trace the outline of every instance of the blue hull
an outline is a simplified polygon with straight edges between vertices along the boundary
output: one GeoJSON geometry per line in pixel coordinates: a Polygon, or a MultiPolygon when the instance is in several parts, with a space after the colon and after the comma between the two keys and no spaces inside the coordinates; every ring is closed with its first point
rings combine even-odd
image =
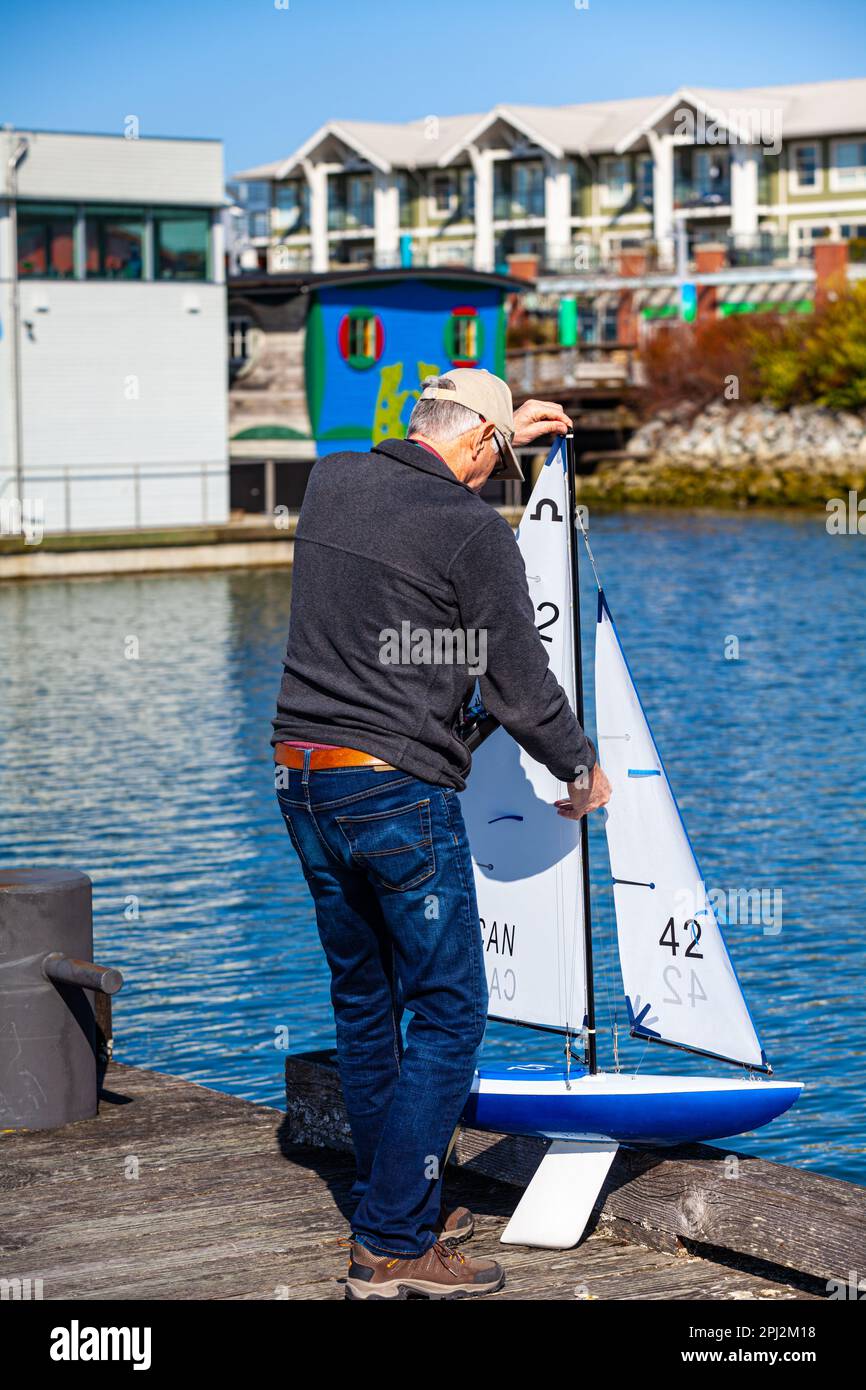
{"type": "Polygon", "coordinates": [[[570,1089],[566,1089],[564,1069],[551,1067],[480,1068],[463,1115],[464,1124],[498,1132],[566,1139],[600,1135],[623,1143],[674,1144],[723,1138],[751,1131],[768,1123],[792,1106],[802,1091],[802,1083],[794,1082],[606,1074],[590,1077],[578,1068],[571,1068],[570,1089]]]}

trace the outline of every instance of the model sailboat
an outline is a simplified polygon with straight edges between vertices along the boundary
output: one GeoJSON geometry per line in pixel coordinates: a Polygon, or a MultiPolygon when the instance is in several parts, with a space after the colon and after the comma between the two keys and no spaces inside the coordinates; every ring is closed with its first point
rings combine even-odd
{"type": "MultiPolygon", "coordinates": [[[[553,803],[566,796],[566,787],[521,749],[502,727],[482,717],[467,733],[474,763],[462,804],[472,852],[485,952],[491,1018],[564,1034],[566,1064],[480,1067],[463,1118],[467,1124],[502,1132],[549,1137],[553,1142],[501,1239],[506,1242],[565,1248],[578,1241],[620,1143],[669,1144],[726,1137],[759,1127],[790,1108],[801,1092],[801,1083],[760,1080],[754,1073],[770,1071],[599,583],[596,631],[595,701],[599,759],[613,787],[605,818],[622,978],[631,1036],[729,1062],[743,1069],[738,1079],[597,1071],[587,824],[558,816],[553,803]],[[582,1044],[582,1058],[572,1062],[574,1044],[582,1044]]],[[[550,664],[582,724],[583,708],[573,439],[555,445],[537,481],[517,533],[542,639],[549,645],[550,664]]]]}

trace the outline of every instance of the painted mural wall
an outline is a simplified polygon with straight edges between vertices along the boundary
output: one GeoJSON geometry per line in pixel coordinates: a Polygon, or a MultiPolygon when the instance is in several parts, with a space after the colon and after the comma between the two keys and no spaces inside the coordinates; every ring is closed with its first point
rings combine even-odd
{"type": "Polygon", "coordinates": [[[324,287],[316,292],[306,324],[305,367],[308,412],[318,455],[342,449],[365,449],[387,437],[403,437],[423,378],[460,366],[482,367],[503,377],[505,373],[505,314],[503,289],[456,280],[452,282],[401,281],[366,285],[324,287]]]}

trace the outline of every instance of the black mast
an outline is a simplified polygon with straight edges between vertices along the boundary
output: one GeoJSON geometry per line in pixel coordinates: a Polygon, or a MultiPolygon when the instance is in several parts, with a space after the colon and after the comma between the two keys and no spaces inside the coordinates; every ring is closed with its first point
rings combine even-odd
{"type": "MultiPolygon", "coordinates": [[[[580,610],[579,569],[577,534],[575,450],[573,432],[566,434],[566,450],[569,552],[573,601],[576,714],[579,723],[584,726],[584,705],[580,610]]],[[[583,896],[586,991],[586,1061],[590,1075],[597,1072],[597,1059],[592,950],[588,832],[588,818],[585,814],[580,821],[580,830],[583,896]]]]}

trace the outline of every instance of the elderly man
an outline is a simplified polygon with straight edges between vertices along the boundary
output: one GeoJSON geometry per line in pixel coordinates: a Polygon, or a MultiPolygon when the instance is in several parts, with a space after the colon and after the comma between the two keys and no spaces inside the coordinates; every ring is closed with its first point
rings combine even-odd
{"type": "Polygon", "coordinates": [[[338,1062],[357,1160],[347,1298],[460,1297],[494,1292],[505,1280],[498,1263],[464,1257],[455,1246],[472,1232],[472,1216],[464,1209],[448,1212],[442,1204],[442,1167],[471,1085],[486,1020],[487,992],[470,851],[459,802],[472,759],[460,736],[461,711],[478,678],[484,706],[529,753],[569,787],[559,813],[578,817],[606,803],[610,786],[548,663],[536,626],[521,556],[509,524],[477,494],[489,477],[522,478],[513,445],[567,430],[570,423],[559,405],[531,400],[514,415],[509,387],[488,372],[462,369],[425,381],[404,439],[387,439],[366,453],[339,453],[320,460],[312,471],[297,530],[289,637],[274,727],[278,801],[314,902],[320,938],[330,967],[338,1062]],[[466,662],[456,662],[430,639],[443,631],[464,637],[466,662]],[[404,1009],[411,1014],[404,1043],[400,1020],[404,1009]],[[481,634],[485,660],[472,666],[481,634]]]}

